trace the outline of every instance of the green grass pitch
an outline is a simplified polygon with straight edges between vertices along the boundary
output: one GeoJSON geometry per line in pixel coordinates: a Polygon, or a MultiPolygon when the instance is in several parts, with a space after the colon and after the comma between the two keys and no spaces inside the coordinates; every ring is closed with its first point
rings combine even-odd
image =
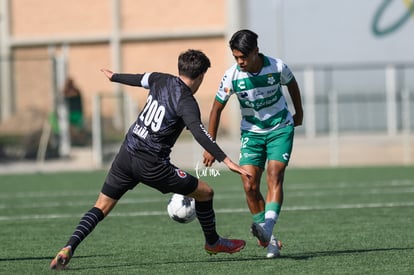
{"type": "MultiPolygon", "coordinates": [[[[414,274],[414,167],[373,167],[369,168],[322,168],[314,169],[288,168],[285,180],[285,201],[275,231],[284,244],[281,259],[265,259],[266,251],[258,246],[249,232],[251,217],[247,209],[239,176],[225,171],[220,171],[219,175],[202,177],[215,189],[215,207],[218,232],[223,236],[246,239],[248,245],[240,253],[209,256],[203,249],[204,241],[198,222],[180,224],[173,221],[167,216],[166,205],[169,197],[142,185],[127,193],[110,215],[100,223],[90,236],[80,245],[65,272],[69,274],[414,274]]],[[[51,260],[71,235],[83,213],[93,206],[107,171],[41,174],[0,175],[0,274],[48,274],[51,260]]]]}

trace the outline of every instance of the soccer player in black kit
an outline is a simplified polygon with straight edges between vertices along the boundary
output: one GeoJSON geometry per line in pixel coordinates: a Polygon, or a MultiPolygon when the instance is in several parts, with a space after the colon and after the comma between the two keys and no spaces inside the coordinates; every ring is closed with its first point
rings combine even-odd
{"type": "Polygon", "coordinates": [[[246,176],[251,175],[230,159],[211,138],[201,122],[199,107],[193,95],[197,92],[210,65],[209,59],[203,52],[196,50],[188,50],[179,55],[178,62],[179,77],[164,73],[118,74],[106,69],[101,70],[110,81],[150,89],[146,104],[128,131],[119,151],[113,162],[94,207],[84,214],[74,232],[66,244],[58,253],[50,265],[50,269],[64,269],[70,260],[76,248],[96,226],[113,209],[117,202],[128,190],[132,189],[140,182],[158,190],[163,193],[178,193],[194,198],[197,217],[205,237],[205,250],[210,254],[239,252],[246,245],[244,240],[221,238],[216,231],[215,214],[213,207],[213,189],[206,183],[185,172],[170,163],[170,151],[183,129],[187,127],[200,145],[214,156],[216,160],[221,161],[231,170],[246,176]]]}

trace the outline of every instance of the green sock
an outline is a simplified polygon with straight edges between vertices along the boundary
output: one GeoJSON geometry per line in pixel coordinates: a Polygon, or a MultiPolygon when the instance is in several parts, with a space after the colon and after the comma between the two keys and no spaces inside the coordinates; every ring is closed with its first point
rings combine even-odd
{"type": "Polygon", "coordinates": [[[265,219],[265,212],[264,211],[254,214],[253,215],[253,221],[256,223],[264,223],[265,219]]]}
{"type": "Polygon", "coordinates": [[[265,205],[265,212],[270,211],[268,210],[273,211],[278,215],[279,215],[281,210],[281,205],[279,203],[275,202],[270,202],[265,205]]]}
{"type": "Polygon", "coordinates": [[[265,208],[265,222],[264,229],[268,231],[273,232],[273,229],[278,219],[280,211],[281,211],[281,206],[279,203],[275,202],[269,202],[271,203],[266,203],[265,208]]]}

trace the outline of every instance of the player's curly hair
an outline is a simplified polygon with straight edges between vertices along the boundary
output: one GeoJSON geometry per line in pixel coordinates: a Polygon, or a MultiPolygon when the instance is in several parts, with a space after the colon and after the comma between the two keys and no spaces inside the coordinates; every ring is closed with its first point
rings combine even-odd
{"type": "Polygon", "coordinates": [[[202,52],[198,50],[190,49],[179,55],[178,60],[178,69],[179,75],[185,76],[191,79],[195,79],[200,75],[206,73],[208,69],[211,65],[209,58],[202,52]]]}
{"type": "Polygon", "coordinates": [[[233,50],[237,50],[244,54],[246,56],[248,55],[257,48],[257,43],[258,35],[252,31],[247,29],[243,29],[238,31],[234,33],[229,42],[230,49],[233,50]]]}

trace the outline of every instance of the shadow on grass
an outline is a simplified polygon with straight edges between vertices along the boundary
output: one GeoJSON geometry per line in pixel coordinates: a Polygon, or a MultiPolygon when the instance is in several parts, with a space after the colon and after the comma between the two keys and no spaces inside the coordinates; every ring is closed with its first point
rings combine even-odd
{"type": "MultiPolygon", "coordinates": [[[[228,256],[224,257],[213,255],[210,257],[207,256],[205,259],[196,259],[192,260],[187,258],[182,260],[164,261],[134,262],[129,263],[100,265],[95,267],[84,267],[80,268],[74,267],[68,267],[68,269],[76,271],[77,270],[89,270],[98,269],[126,267],[147,267],[163,265],[176,264],[197,264],[204,263],[235,262],[258,261],[267,261],[271,260],[263,257],[265,256],[251,256],[247,257],[239,256],[233,258],[228,256]]],[[[282,255],[279,260],[287,259],[300,260],[306,260],[318,257],[335,256],[345,254],[366,253],[375,252],[398,251],[410,250],[414,250],[414,248],[379,248],[375,249],[361,249],[329,251],[321,251],[282,255]]],[[[97,257],[97,255],[93,256],[88,256],[80,257],[78,258],[97,257]]]]}
{"type": "MultiPolygon", "coordinates": [[[[269,260],[261,256],[250,256],[246,257],[240,256],[234,257],[224,257],[213,255],[210,257],[206,257],[203,259],[199,259],[191,260],[187,259],[168,261],[160,261],[138,262],[140,263],[133,262],[129,263],[100,265],[95,267],[79,267],[69,266],[67,270],[86,270],[110,268],[129,267],[147,267],[155,265],[182,264],[190,264],[228,262],[264,261],[269,260]]],[[[376,252],[399,251],[414,250],[414,248],[385,248],[363,249],[342,250],[324,251],[320,251],[300,253],[288,254],[282,255],[279,259],[307,260],[318,257],[335,256],[345,254],[352,254],[376,252]]],[[[0,258],[0,262],[34,261],[35,260],[43,261],[48,260],[52,260],[53,256],[48,257],[28,257],[0,258]]],[[[82,259],[113,256],[112,254],[102,254],[98,255],[77,256],[78,259],[82,259]]]]}
{"type": "MultiPolygon", "coordinates": [[[[52,261],[54,257],[54,256],[46,257],[22,257],[4,258],[0,258],[0,262],[4,262],[23,261],[32,261],[39,260],[43,261],[44,260],[48,260],[52,261]]],[[[76,258],[86,258],[99,257],[112,256],[111,254],[108,254],[104,255],[98,255],[84,256],[80,256],[76,258]]]]}
{"type": "Polygon", "coordinates": [[[354,254],[363,253],[378,252],[395,251],[414,250],[414,248],[410,248],[408,247],[406,248],[385,248],[363,249],[355,249],[345,250],[321,251],[311,252],[301,253],[286,255],[282,255],[281,259],[282,258],[292,259],[297,260],[306,260],[317,257],[336,256],[344,254],[354,254]]]}

